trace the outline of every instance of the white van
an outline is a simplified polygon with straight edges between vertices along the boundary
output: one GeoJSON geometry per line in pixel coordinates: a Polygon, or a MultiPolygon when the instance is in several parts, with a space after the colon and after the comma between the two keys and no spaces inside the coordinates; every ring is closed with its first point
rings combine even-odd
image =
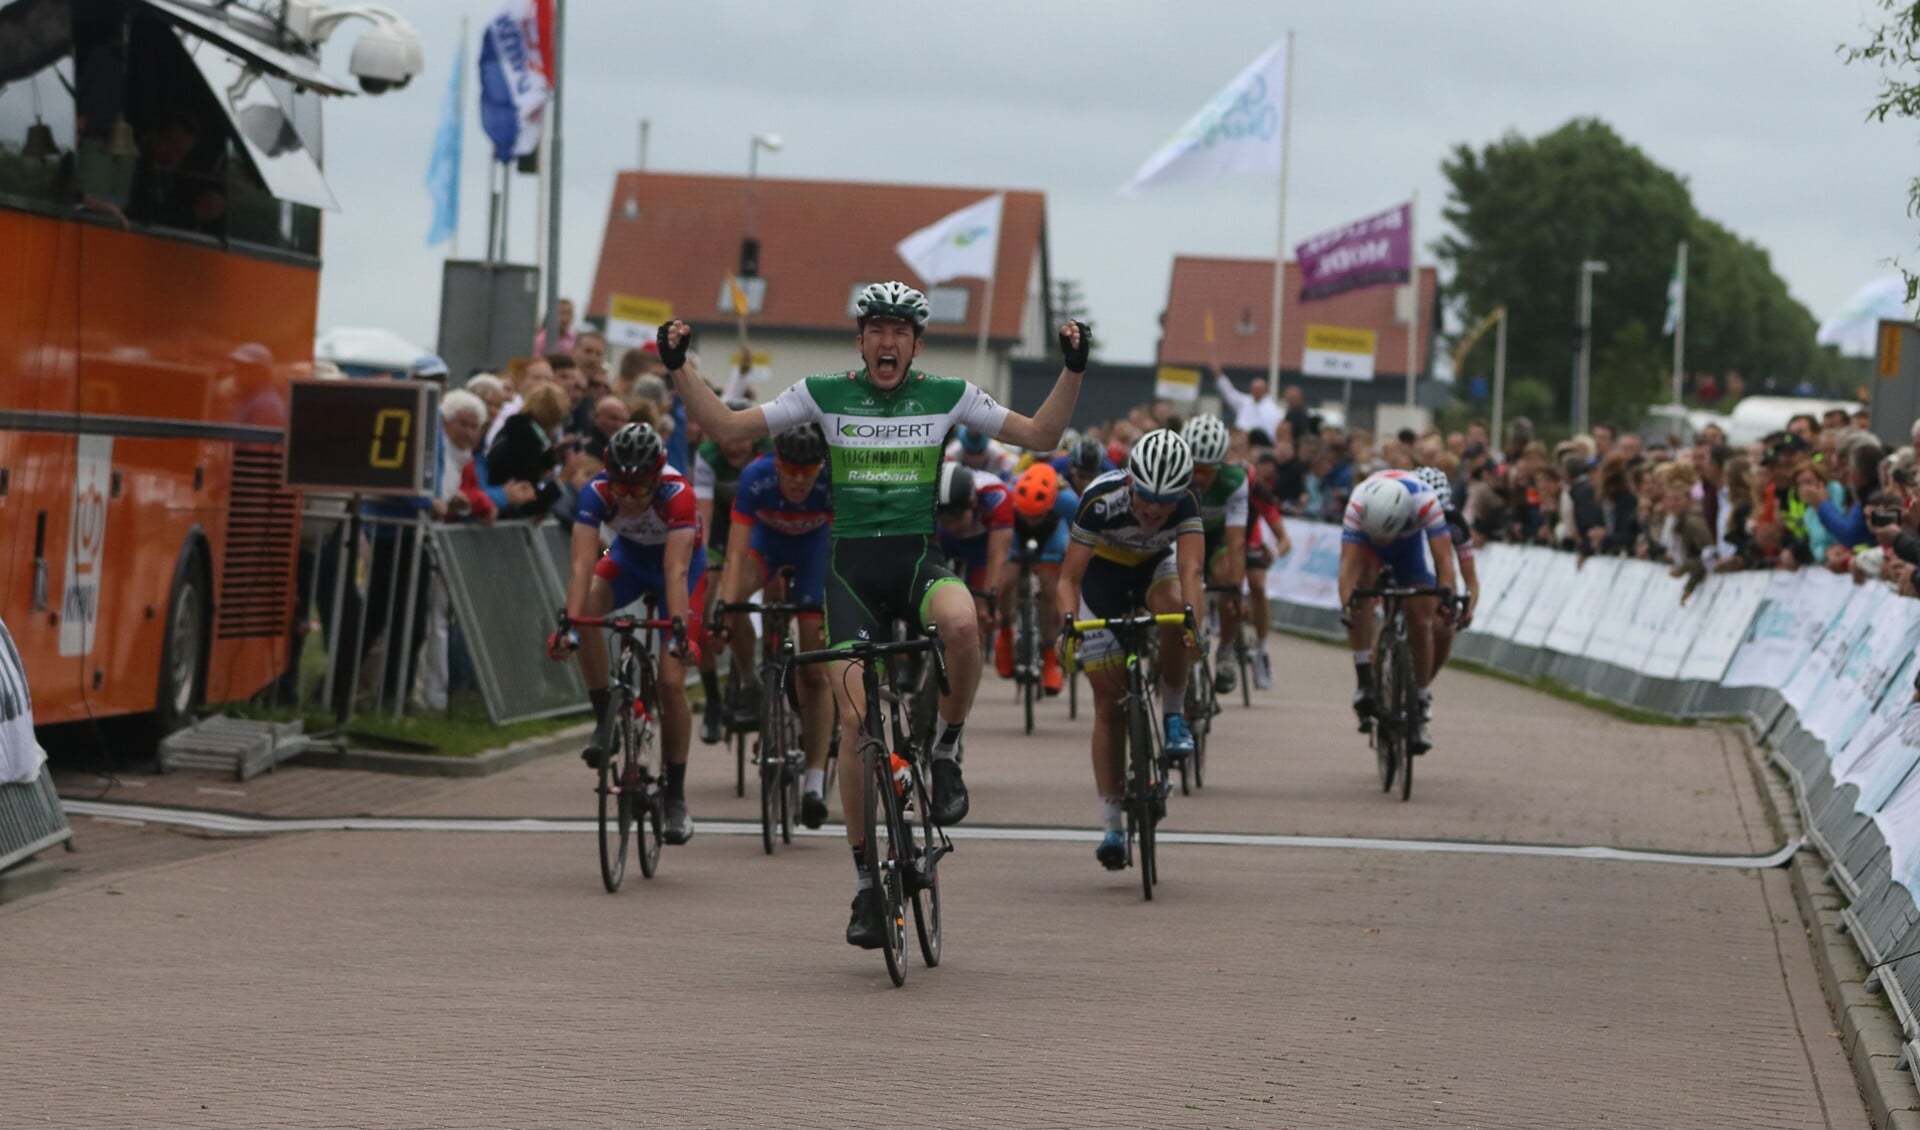
{"type": "Polygon", "coordinates": [[[1825,412],[1834,409],[1844,409],[1849,415],[1863,409],[1863,405],[1855,401],[1776,396],[1747,396],[1737,403],[1729,415],[1726,427],[1729,444],[1739,445],[1753,442],[1771,433],[1785,430],[1788,421],[1796,415],[1810,414],[1818,420],[1825,412]]]}

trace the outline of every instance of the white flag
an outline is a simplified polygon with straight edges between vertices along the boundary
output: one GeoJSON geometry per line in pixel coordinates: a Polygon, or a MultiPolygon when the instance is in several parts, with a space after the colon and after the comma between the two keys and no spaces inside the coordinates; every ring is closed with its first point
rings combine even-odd
{"type": "Polygon", "coordinates": [[[1681,248],[1677,255],[1675,267],[1670,279],[1667,295],[1667,303],[1663,326],[1662,336],[1671,337],[1684,316],[1685,302],[1685,242],[1682,241],[1681,248]]]}
{"type": "Polygon", "coordinates": [[[1156,184],[1173,181],[1211,179],[1237,171],[1278,171],[1281,161],[1281,132],[1285,114],[1286,40],[1277,41],[1189,120],[1161,149],[1150,157],[1121,191],[1130,194],[1156,184]]]}
{"type": "Polygon", "coordinates": [[[994,272],[998,249],[1004,196],[996,194],[955,212],[908,236],[896,245],[897,254],[930,285],[961,277],[991,278],[994,272]]]}

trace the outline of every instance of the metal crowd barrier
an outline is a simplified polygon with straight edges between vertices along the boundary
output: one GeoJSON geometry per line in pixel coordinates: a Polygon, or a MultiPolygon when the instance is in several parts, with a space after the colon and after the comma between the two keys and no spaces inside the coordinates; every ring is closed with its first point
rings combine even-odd
{"type": "Polygon", "coordinates": [[[39,776],[31,782],[0,785],[0,871],[4,871],[57,844],[70,841],[72,834],[47,767],[43,765],[39,776]]]}
{"type": "MultiPolygon", "coordinates": [[[[1813,662],[1828,633],[1834,633],[1827,668],[1812,669],[1822,695],[1857,690],[1875,718],[1915,718],[1899,730],[1904,752],[1914,759],[1899,782],[1865,803],[1859,787],[1836,779],[1833,750],[1805,727],[1783,691],[1769,686],[1728,685],[1738,655],[1754,643],[1774,597],[1771,587],[1748,607],[1738,600],[1727,605],[1729,619],[1742,633],[1732,650],[1707,648],[1701,635],[1659,634],[1655,644],[1678,647],[1684,674],[1696,648],[1705,648],[1693,678],[1657,674],[1590,655],[1601,629],[1591,628],[1592,637],[1569,631],[1578,651],[1546,646],[1540,625],[1553,624],[1552,638],[1572,602],[1569,587],[1516,581],[1520,570],[1567,569],[1530,548],[1490,546],[1480,554],[1483,577],[1497,567],[1498,594],[1484,587],[1474,629],[1456,637],[1453,654],[1481,666],[1522,677],[1541,676],[1590,696],[1669,717],[1695,719],[1732,718],[1744,721],[1789,781],[1807,838],[1827,862],[1833,887],[1848,900],[1842,923],[1869,966],[1887,962],[1867,983],[1883,991],[1905,1034],[1904,1067],[1920,1058],[1920,905],[1896,876],[1896,857],[1876,815],[1920,776],[1920,733],[1920,718],[1902,711],[1909,691],[1899,664],[1857,677],[1856,666],[1874,626],[1855,621],[1852,636],[1842,634],[1843,614],[1797,626],[1791,640],[1798,666],[1813,662]],[[1507,593],[1519,593],[1514,606],[1497,609],[1507,593]]],[[[1268,585],[1273,624],[1277,629],[1320,638],[1342,637],[1337,613],[1329,604],[1327,562],[1313,578],[1289,580],[1277,565],[1268,585]],[[1291,584],[1303,599],[1322,606],[1289,600],[1291,584]]],[[[1653,593],[1655,565],[1627,562],[1605,567],[1620,572],[1635,568],[1653,593]]],[[[1602,614],[1611,629],[1642,610],[1609,605],[1602,614]]],[[[1693,619],[1667,608],[1664,623],[1692,623],[1696,632],[1709,611],[1695,609],[1693,619]]],[[[1326,532],[1288,520],[1296,546],[1326,532]]],[[[1693,598],[1713,600],[1734,585],[1717,577],[1693,598]]],[[[1902,655],[1911,651],[1898,631],[1880,637],[1902,655]]],[[[1920,619],[1908,619],[1907,632],[1920,632],[1920,619]]],[[[1635,655],[1646,666],[1656,666],[1649,655],[1635,655]]],[[[1860,598],[1849,591],[1841,606],[1860,598]]],[[[1863,618],[1884,605],[1861,609],[1863,618]]]]}
{"type": "MultiPolygon", "coordinates": [[[[306,599],[309,610],[323,610],[327,665],[320,696],[343,726],[359,714],[386,711],[398,718],[408,712],[424,637],[433,629],[427,609],[434,583],[445,584],[450,622],[458,626],[491,720],[495,725],[582,709],[587,697],[576,664],[549,662],[543,648],[555,610],[564,604],[570,557],[567,535],[553,523],[499,522],[490,525],[444,524],[423,516],[403,517],[374,514],[319,496],[305,509],[306,599]]],[[[304,681],[299,705],[306,706],[304,681]]]]}

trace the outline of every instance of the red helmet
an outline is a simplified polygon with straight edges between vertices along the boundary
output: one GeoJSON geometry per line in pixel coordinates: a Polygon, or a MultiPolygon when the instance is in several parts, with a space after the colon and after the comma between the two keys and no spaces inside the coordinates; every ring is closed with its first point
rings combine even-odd
{"type": "Polygon", "coordinates": [[[1036,463],[1028,468],[1017,481],[1014,488],[1014,503],[1017,513],[1031,521],[1042,518],[1053,509],[1057,501],[1059,488],[1058,474],[1050,464],[1036,463]]]}

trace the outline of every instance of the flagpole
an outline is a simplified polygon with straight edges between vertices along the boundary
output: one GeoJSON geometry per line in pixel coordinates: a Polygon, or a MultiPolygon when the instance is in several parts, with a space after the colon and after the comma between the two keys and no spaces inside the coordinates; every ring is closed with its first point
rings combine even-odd
{"type": "Polygon", "coordinates": [[[1685,334],[1688,242],[1684,239],[1679,242],[1677,272],[1679,286],[1676,301],[1676,318],[1674,335],[1672,389],[1672,400],[1677,407],[1683,403],[1683,363],[1685,334]]]}
{"type": "MultiPolygon", "coordinates": [[[[460,23],[459,46],[456,52],[456,66],[459,72],[456,78],[456,128],[463,137],[466,105],[464,46],[468,40],[469,30],[469,16],[462,15],[460,23]]],[[[459,208],[455,206],[449,256],[453,260],[459,260],[459,237],[460,225],[459,208]]],[[[461,178],[461,162],[456,162],[454,171],[455,199],[458,200],[458,185],[461,178]]],[[[464,153],[464,144],[457,148],[463,159],[464,153]]]]}
{"type": "Polygon", "coordinates": [[[982,388],[1005,393],[1009,390],[998,390],[996,386],[988,382],[987,367],[987,348],[997,272],[998,236],[996,231],[996,250],[994,267],[986,277],[981,322],[977,345],[976,362],[976,383],[982,388]]]}
{"type": "Polygon", "coordinates": [[[1417,341],[1420,312],[1420,277],[1418,264],[1417,217],[1418,187],[1413,190],[1408,212],[1409,271],[1406,384],[1406,405],[1410,408],[1416,405],[1417,341]]]}
{"type": "Polygon", "coordinates": [[[550,100],[543,121],[543,144],[547,146],[548,160],[541,166],[549,187],[546,259],[543,264],[545,285],[547,342],[556,344],[560,339],[558,304],[559,283],[558,279],[559,253],[562,213],[562,167],[561,114],[564,33],[563,26],[565,0],[553,0],[553,72],[550,76],[550,100]]]}
{"type": "Polygon", "coordinates": [[[1277,396],[1279,391],[1282,356],[1282,325],[1284,305],[1287,248],[1286,243],[1286,207],[1294,61],[1294,30],[1288,29],[1281,125],[1281,146],[1278,184],[1277,229],[1277,249],[1273,295],[1272,324],[1269,365],[1269,394],[1277,396]]]}
{"type": "Polygon", "coordinates": [[[536,249],[535,256],[537,291],[544,284],[547,268],[547,257],[552,200],[550,175],[552,131],[543,113],[542,127],[537,149],[536,249]]]}

